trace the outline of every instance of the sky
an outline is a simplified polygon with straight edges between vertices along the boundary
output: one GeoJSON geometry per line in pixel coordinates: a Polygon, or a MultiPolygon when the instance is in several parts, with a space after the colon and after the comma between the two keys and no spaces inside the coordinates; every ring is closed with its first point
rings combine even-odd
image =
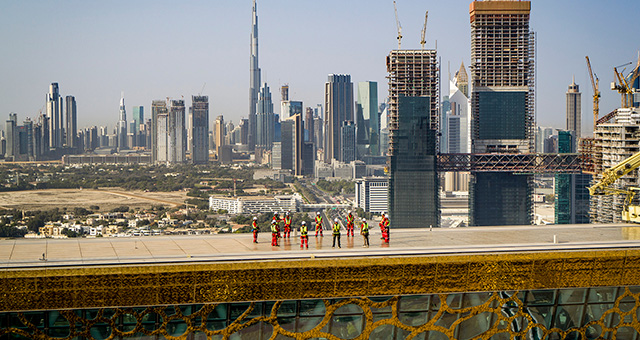
{"type": "MultiPolygon", "coordinates": [[[[0,41],[3,47],[0,56],[0,118],[16,111],[19,123],[27,117],[35,118],[44,107],[49,84],[58,81],[62,96],[76,96],[79,128],[95,125],[113,128],[118,119],[120,95],[124,92],[128,119],[132,118],[132,107],[142,105],[149,119],[151,100],[184,97],[188,106],[192,95],[209,95],[211,123],[219,115],[236,123],[248,114],[250,32],[252,1],[188,0],[183,1],[141,0],[88,1],[84,0],[38,1],[5,0],[0,3],[0,41]]],[[[302,101],[306,107],[323,103],[324,87],[328,73],[350,74],[353,82],[378,81],[380,103],[387,94],[385,56],[397,46],[393,0],[258,0],[260,65],[263,78],[272,89],[275,112],[279,112],[279,87],[285,83],[290,85],[290,99],[302,101]]],[[[585,60],[589,56],[594,70],[600,79],[601,98],[600,113],[607,113],[620,106],[620,94],[608,89],[614,76],[613,67],[638,59],[640,39],[632,22],[640,11],[640,0],[597,1],[593,0],[532,0],[531,28],[537,35],[537,106],[536,125],[565,128],[565,93],[574,76],[582,94],[583,135],[592,134],[592,91],[585,60]]],[[[436,48],[441,58],[442,95],[448,94],[448,69],[453,75],[463,61],[468,68],[470,55],[469,0],[421,1],[397,0],[398,15],[402,26],[402,49],[418,49],[425,11],[429,11],[426,48],[436,48]]]]}

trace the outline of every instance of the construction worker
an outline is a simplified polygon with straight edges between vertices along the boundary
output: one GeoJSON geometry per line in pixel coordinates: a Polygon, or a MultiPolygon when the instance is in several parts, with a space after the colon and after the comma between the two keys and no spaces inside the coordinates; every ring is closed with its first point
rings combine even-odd
{"type": "Polygon", "coordinates": [[[381,221],[382,227],[382,236],[384,240],[385,243],[389,243],[389,228],[390,222],[389,215],[388,213],[383,217],[385,218],[381,221]]]}
{"type": "Polygon", "coordinates": [[[320,234],[320,236],[323,237],[323,231],[322,233],[323,228],[322,227],[322,223],[323,219],[320,212],[317,212],[317,215],[315,219],[316,225],[315,233],[315,237],[319,236],[318,235],[319,232],[320,234]]]}
{"type": "Polygon", "coordinates": [[[302,221],[300,229],[301,240],[301,244],[300,246],[302,250],[305,245],[308,250],[308,231],[307,226],[305,221],[302,221]]]}
{"type": "Polygon", "coordinates": [[[284,237],[286,238],[290,238],[290,234],[291,228],[292,218],[289,212],[286,212],[286,214],[284,218],[284,237]]]}
{"type": "Polygon", "coordinates": [[[272,240],[272,246],[279,246],[278,243],[278,227],[274,220],[271,224],[272,240]]]}
{"type": "Polygon", "coordinates": [[[382,213],[382,217],[380,222],[379,223],[380,230],[381,232],[381,239],[384,239],[384,226],[386,218],[386,214],[384,213],[382,213]]]}
{"type": "Polygon", "coordinates": [[[253,217],[252,226],[251,231],[252,229],[253,235],[253,241],[254,243],[258,243],[257,241],[257,237],[259,232],[259,228],[257,224],[257,217],[253,217]]]}
{"type": "Polygon", "coordinates": [[[332,248],[335,248],[336,240],[337,238],[338,243],[338,247],[341,248],[340,239],[340,228],[339,219],[337,218],[335,218],[333,228],[332,227],[333,233],[333,243],[332,248]]]}
{"type": "Polygon", "coordinates": [[[277,237],[280,238],[281,238],[279,222],[280,222],[280,220],[279,216],[277,212],[274,212],[274,215],[272,219],[272,224],[276,223],[275,224],[277,229],[277,237]]]}
{"type": "Polygon", "coordinates": [[[354,236],[354,216],[353,216],[351,211],[349,211],[347,217],[346,216],[347,228],[347,238],[349,235],[350,232],[352,237],[354,236]]]}
{"type": "Polygon", "coordinates": [[[365,218],[363,218],[362,221],[360,228],[360,232],[363,237],[364,241],[363,247],[369,247],[369,227],[367,222],[365,218]]]}

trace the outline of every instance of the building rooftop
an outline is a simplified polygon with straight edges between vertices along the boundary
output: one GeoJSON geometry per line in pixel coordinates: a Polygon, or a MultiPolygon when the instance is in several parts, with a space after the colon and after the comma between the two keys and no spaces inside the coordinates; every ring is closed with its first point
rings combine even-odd
{"type": "Polygon", "coordinates": [[[435,256],[534,252],[583,251],[603,249],[640,249],[640,226],[625,224],[587,224],[578,225],[479,227],[448,229],[392,229],[390,245],[382,243],[377,226],[372,229],[369,248],[362,248],[362,237],[358,235],[353,238],[341,234],[342,248],[331,248],[332,237],[330,231],[325,230],[325,236],[316,238],[310,233],[309,250],[300,250],[298,236],[282,240],[280,247],[271,247],[269,233],[260,233],[258,244],[252,243],[252,234],[229,234],[182,236],[162,236],[119,238],[19,239],[0,240],[0,265],[5,269],[119,265],[197,263],[241,261],[286,260],[297,259],[402,256],[435,256]]]}

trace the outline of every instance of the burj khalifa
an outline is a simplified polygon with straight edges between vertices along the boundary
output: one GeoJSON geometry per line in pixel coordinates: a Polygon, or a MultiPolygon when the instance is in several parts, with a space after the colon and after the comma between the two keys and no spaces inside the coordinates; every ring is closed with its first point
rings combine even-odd
{"type": "Polygon", "coordinates": [[[252,20],[252,26],[250,48],[250,80],[249,125],[248,138],[249,150],[252,151],[255,149],[255,144],[257,131],[256,106],[257,105],[261,79],[260,70],[258,63],[258,26],[257,5],[255,0],[253,1],[252,20]]]}

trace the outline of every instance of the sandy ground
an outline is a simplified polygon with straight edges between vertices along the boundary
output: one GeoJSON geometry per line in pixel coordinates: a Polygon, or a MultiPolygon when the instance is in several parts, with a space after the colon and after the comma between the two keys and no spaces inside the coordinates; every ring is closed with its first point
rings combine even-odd
{"type": "Polygon", "coordinates": [[[14,208],[28,210],[46,210],[65,207],[69,209],[76,207],[81,207],[88,208],[92,205],[98,205],[102,211],[109,210],[124,205],[135,208],[148,208],[154,205],[174,206],[184,203],[187,198],[185,191],[171,192],[157,192],[127,191],[117,188],[105,188],[100,190],[88,189],[55,189],[3,192],[0,193],[0,207],[7,208],[14,208]]]}

